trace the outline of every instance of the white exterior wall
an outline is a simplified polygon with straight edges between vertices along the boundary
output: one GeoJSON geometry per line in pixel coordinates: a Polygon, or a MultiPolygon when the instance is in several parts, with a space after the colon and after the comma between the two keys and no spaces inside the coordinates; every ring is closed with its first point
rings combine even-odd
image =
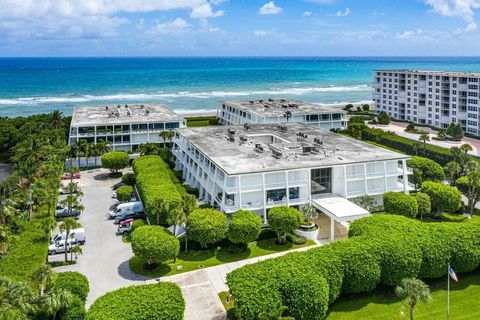
{"type": "MultiPolygon", "coordinates": [[[[310,168],[282,171],[256,173],[231,176],[227,175],[185,139],[180,136],[173,151],[177,161],[177,169],[183,171],[183,176],[187,183],[194,187],[199,188],[199,200],[212,205],[216,203],[224,213],[231,213],[240,209],[256,211],[265,219],[265,214],[268,209],[275,206],[289,205],[289,206],[309,204],[312,198],[310,190],[310,168]],[[277,189],[286,189],[286,196],[281,200],[273,201],[267,197],[267,191],[277,189]],[[298,188],[298,198],[290,198],[289,188],[298,188]]],[[[332,193],[347,198],[352,198],[365,195],[377,196],[389,191],[409,191],[408,182],[402,179],[412,173],[406,166],[406,160],[394,161],[382,161],[349,165],[340,165],[332,168],[332,193]]]]}
{"type": "Polygon", "coordinates": [[[480,134],[479,110],[480,82],[480,76],[476,75],[449,72],[441,73],[383,70],[374,72],[374,80],[373,85],[374,89],[373,98],[376,103],[376,111],[386,111],[390,116],[398,119],[412,121],[416,123],[429,125],[445,129],[451,123],[460,123],[466,132],[474,134],[480,134]]]}

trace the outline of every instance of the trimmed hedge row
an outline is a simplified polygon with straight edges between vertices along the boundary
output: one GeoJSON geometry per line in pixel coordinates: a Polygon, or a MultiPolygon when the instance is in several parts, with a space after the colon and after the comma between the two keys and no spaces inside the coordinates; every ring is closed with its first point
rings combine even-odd
{"type": "Polygon", "coordinates": [[[158,320],[183,320],[183,316],[185,308],[185,303],[180,289],[176,284],[168,282],[161,282],[156,284],[142,285],[134,285],[109,292],[97,299],[90,307],[87,313],[86,320],[149,320],[153,319],[158,320]]]}
{"type": "Polygon", "coordinates": [[[58,274],[53,285],[56,288],[60,289],[64,289],[70,292],[79,298],[83,301],[85,301],[88,295],[89,291],[89,282],[86,276],[78,272],[66,271],[68,272],[62,272],[58,274]]]}
{"type": "MultiPolygon", "coordinates": [[[[153,213],[154,204],[157,199],[161,199],[167,206],[181,203],[182,199],[180,194],[176,188],[170,176],[170,170],[167,163],[165,163],[158,155],[147,155],[135,159],[133,163],[133,168],[136,178],[136,183],[137,189],[144,204],[147,213],[151,221],[155,221],[153,213]]],[[[167,225],[166,217],[164,215],[163,222],[161,218],[160,224],[167,225]]]]}
{"type": "Polygon", "coordinates": [[[402,192],[388,192],[383,195],[383,203],[386,213],[393,214],[398,214],[406,216],[411,218],[415,218],[418,213],[418,204],[417,199],[413,196],[406,194],[402,192]]]}
{"type": "Polygon", "coordinates": [[[246,319],[255,319],[259,313],[270,311],[278,302],[289,307],[288,313],[296,319],[324,319],[327,305],[333,302],[342,293],[346,294],[370,291],[380,283],[391,286],[398,285],[402,279],[407,277],[436,278],[446,276],[448,260],[457,272],[469,272],[475,270],[480,262],[480,221],[474,220],[458,223],[427,224],[401,216],[378,214],[353,222],[349,232],[349,239],[299,253],[295,253],[246,266],[236,270],[227,275],[228,284],[236,302],[236,312],[246,319]],[[298,284],[302,291],[286,291],[292,283],[298,284]],[[315,282],[320,288],[316,291],[308,286],[315,282]],[[317,311],[312,311],[312,307],[318,307],[317,311]],[[289,297],[297,293],[299,297],[289,297]]]}

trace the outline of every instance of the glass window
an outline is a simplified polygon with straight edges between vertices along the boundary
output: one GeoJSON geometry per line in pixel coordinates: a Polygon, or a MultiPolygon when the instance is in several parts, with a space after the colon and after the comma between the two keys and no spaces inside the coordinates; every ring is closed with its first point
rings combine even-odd
{"type": "Polygon", "coordinates": [[[123,142],[130,142],[130,135],[123,135],[123,142]]]}
{"type": "Polygon", "coordinates": [[[169,123],[165,123],[165,128],[168,129],[172,129],[179,128],[179,123],[177,122],[173,122],[169,123]]]}
{"type": "Polygon", "coordinates": [[[289,189],[289,199],[299,199],[300,192],[299,191],[299,187],[292,187],[290,188],[289,189]]]}
{"type": "Polygon", "coordinates": [[[330,119],[330,115],[328,114],[322,114],[322,121],[329,121],[330,119]]]}
{"type": "Polygon", "coordinates": [[[286,197],[286,189],[275,189],[273,190],[267,190],[267,201],[280,201],[285,199],[286,197]]]}
{"type": "Polygon", "coordinates": [[[140,124],[139,126],[140,130],[146,130],[147,128],[147,124],[140,124]]]}
{"type": "Polygon", "coordinates": [[[122,136],[120,135],[116,135],[114,138],[115,142],[117,142],[121,143],[122,141],[122,136]]]}
{"type": "Polygon", "coordinates": [[[307,115],[307,122],[317,122],[319,120],[319,116],[317,115],[307,115]]]}
{"type": "Polygon", "coordinates": [[[132,124],[132,130],[135,131],[139,129],[139,125],[137,124],[132,124]]]}
{"type": "Polygon", "coordinates": [[[332,114],[333,121],[334,120],[340,120],[341,118],[341,114],[332,114]]]}
{"type": "Polygon", "coordinates": [[[324,168],[320,169],[312,169],[311,172],[311,194],[314,195],[316,194],[331,193],[331,176],[332,172],[331,168],[324,168]]]}

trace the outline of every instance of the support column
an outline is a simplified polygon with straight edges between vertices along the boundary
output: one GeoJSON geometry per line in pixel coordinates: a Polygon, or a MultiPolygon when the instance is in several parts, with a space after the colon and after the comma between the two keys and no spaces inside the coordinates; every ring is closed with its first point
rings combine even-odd
{"type": "Polygon", "coordinates": [[[408,180],[407,167],[406,160],[402,160],[403,178],[404,189],[404,193],[408,194],[409,193],[408,188],[408,180]]]}
{"type": "Polygon", "coordinates": [[[265,173],[262,173],[262,186],[263,200],[264,218],[264,224],[267,224],[267,210],[266,206],[267,204],[267,200],[265,186],[265,173]]]}
{"type": "Polygon", "coordinates": [[[330,218],[330,241],[333,242],[334,242],[334,224],[335,222],[333,218],[331,216],[330,218]]]}

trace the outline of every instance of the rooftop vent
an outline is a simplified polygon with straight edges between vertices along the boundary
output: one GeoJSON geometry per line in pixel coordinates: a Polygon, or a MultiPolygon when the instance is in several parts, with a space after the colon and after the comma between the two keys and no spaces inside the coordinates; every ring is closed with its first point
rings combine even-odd
{"type": "Polygon", "coordinates": [[[272,156],[277,159],[280,159],[282,156],[283,155],[281,151],[280,150],[272,149],[272,156]]]}
{"type": "Polygon", "coordinates": [[[239,139],[241,144],[247,142],[248,140],[248,138],[247,137],[242,135],[242,136],[239,137],[239,139]]]}
{"type": "Polygon", "coordinates": [[[250,129],[250,125],[247,123],[245,123],[244,126],[245,131],[248,131],[250,129]]]}
{"type": "Polygon", "coordinates": [[[235,135],[236,131],[233,129],[230,128],[228,129],[227,130],[228,135],[235,135]]]}
{"type": "Polygon", "coordinates": [[[260,153],[264,152],[264,148],[263,147],[260,143],[256,143],[255,146],[254,151],[260,153]]]}
{"type": "Polygon", "coordinates": [[[323,141],[319,138],[314,138],[314,143],[318,145],[323,145],[323,141]]]}
{"type": "Polygon", "coordinates": [[[312,147],[310,146],[302,146],[302,151],[303,155],[307,155],[311,153],[312,151],[312,147]]]}
{"type": "Polygon", "coordinates": [[[278,128],[280,132],[286,133],[288,131],[288,127],[284,125],[279,125],[278,128]]]}

